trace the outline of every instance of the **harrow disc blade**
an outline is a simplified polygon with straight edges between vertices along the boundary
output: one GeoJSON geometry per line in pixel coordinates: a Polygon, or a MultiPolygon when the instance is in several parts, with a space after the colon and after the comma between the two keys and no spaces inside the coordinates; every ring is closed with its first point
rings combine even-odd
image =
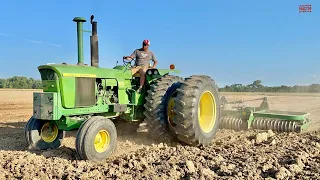
{"type": "Polygon", "coordinates": [[[297,122],[292,121],[279,119],[263,118],[257,118],[253,121],[252,125],[252,129],[263,130],[271,130],[277,132],[301,132],[301,130],[300,126],[295,123],[297,122]]]}
{"type": "Polygon", "coordinates": [[[231,129],[236,131],[247,130],[248,128],[247,129],[248,125],[247,122],[242,120],[242,119],[234,117],[226,116],[227,117],[222,117],[221,120],[220,129],[231,129]]]}

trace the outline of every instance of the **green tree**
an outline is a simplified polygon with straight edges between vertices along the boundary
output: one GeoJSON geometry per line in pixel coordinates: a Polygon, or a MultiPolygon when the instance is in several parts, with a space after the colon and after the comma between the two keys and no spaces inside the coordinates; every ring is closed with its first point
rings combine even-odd
{"type": "Polygon", "coordinates": [[[320,84],[312,84],[308,86],[301,86],[297,85],[293,86],[288,86],[284,85],[271,87],[265,86],[263,85],[261,80],[254,80],[252,84],[244,85],[240,84],[236,84],[228,85],[222,88],[220,88],[220,91],[225,92],[295,92],[308,93],[306,92],[313,93],[320,93],[320,84]]]}
{"type": "Polygon", "coordinates": [[[7,88],[24,89],[37,89],[41,88],[41,80],[37,80],[32,78],[29,78],[21,76],[13,76],[13,77],[5,79],[0,79],[0,88],[7,88]]]}

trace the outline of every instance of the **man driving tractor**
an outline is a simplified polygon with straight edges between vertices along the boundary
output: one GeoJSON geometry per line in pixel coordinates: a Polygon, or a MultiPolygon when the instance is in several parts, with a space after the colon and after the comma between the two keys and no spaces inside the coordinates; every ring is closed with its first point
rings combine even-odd
{"type": "Polygon", "coordinates": [[[155,68],[158,62],[157,58],[156,57],[153,52],[148,49],[150,45],[150,41],[148,40],[144,40],[142,43],[142,48],[138,49],[137,49],[129,56],[125,56],[122,58],[126,60],[131,59],[130,61],[134,59],[136,59],[135,63],[134,68],[138,68],[138,72],[140,75],[141,76],[140,81],[140,85],[137,91],[140,93],[143,86],[145,82],[145,76],[146,72],[149,67],[149,61],[151,60],[154,62],[152,67],[150,68],[155,68]]]}

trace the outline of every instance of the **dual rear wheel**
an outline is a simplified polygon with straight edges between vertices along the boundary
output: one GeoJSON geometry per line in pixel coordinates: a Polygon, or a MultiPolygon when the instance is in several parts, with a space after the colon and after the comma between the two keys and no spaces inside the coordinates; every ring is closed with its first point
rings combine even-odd
{"type": "Polygon", "coordinates": [[[220,108],[218,88],[213,79],[207,76],[192,76],[183,80],[182,78],[167,75],[161,78],[153,84],[152,84],[147,96],[145,106],[146,110],[145,113],[148,130],[151,136],[160,141],[170,141],[174,139],[178,140],[187,144],[196,146],[201,145],[210,145],[218,130],[220,122],[220,108]]]}

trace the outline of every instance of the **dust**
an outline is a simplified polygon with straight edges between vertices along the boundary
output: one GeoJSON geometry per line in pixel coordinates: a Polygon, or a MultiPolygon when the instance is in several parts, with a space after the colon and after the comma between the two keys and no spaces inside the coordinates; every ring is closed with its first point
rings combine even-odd
{"type": "MultiPolygon", "coordinates": [[[[110,159],[100,163],[96,163],[80,160],[75,150],[75,137],[76,131],[68,132],[62,146],[58,149],[45,151],[28,151],[24,139],[24,126],[32,112],[32,91],[0,91],[0,179],[133,179],[262,179],[266,178],[287,179],[320,179],[320,131],[319,125],[320,97],[297,96],[293,98],[289,96],[273,96],[268,98],[272,109],[303,111],[309,112],[314,124],[309,131],[301,134],[291,133],[277,133],[270,131],[257,131],[235,132],[231,130],[219,130],[212,146],[206,147],[192,147],[176,144],[157,143],[149,137],[147,133],[136,133],[139,122],[127,123],[120,121],[116,122],[118,138],[116,151],[110,159]]],[[[248,95],[226,95],[227,99],[253,99],[248,95]]]]}

